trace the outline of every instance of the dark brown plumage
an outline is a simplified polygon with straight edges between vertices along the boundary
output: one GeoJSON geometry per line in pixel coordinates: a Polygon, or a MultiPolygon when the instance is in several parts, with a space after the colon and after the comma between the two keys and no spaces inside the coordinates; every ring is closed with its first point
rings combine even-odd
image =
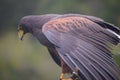
{"type": "Polygon", "coordinates": [[[32,34],[39,40],[41,44],[45,45],[50,53],[50,54],[54,60],[58,65],[62,67],[62,73],[63,73],[60,78],[64,80],[64,74],[66,73],[70,73],[74,75],[70,78],[74,80],[76,79],[81,80],[120,80],[120,73],[119,69],[115,63],[112,58],[111,49],[112,47],[110,46],[117,45],[119,42],[120,38],[118,34],[120,33],[120,30],[116,27],[102,20],[102,19],[91,16],[82,15],[78,14],[66,14],[62,15],[54,14],[46,14],[48,15],[32,16],[26,16],[22,18],[19,24],[19,31],[22,31],[22,34],[20,34],[20,38],[23,38],[23,35],[27,33],[31,33],[32,34]]]}

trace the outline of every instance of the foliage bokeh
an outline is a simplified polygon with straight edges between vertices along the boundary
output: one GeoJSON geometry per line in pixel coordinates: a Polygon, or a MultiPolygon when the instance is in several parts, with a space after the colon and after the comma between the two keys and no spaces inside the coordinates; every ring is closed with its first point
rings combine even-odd
{"type": "MultiPolygon", "coordinates": [[[[0,80],[54,80],[58,79],[60,74],[61,70],[53,61],[50,56],[46,48],[39,44],[39,43],[36,38],[35,38],[29,34],[27,35],[26,36],[22,42],[18,39],[17,32],[17,25],[21,17],[28,15],[35,15],[44,14],[55,13],[59,14],[70,13],[74,13],[90,15],[96,16],[101,18],[107,21],[116,25],[116,26],[120,26],[120,9],[119,0],[1,0],[0,5],[0,80]]],[[[117,63],[120,63],[120,55],[119,50],[120,52],[120,48],[119,46],[112,52],[116,53],[114,55],[114,57],[117,63]]]]}

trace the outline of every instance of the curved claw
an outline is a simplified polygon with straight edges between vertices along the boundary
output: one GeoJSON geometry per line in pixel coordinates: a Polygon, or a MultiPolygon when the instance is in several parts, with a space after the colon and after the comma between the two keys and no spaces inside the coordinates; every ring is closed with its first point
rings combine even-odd
{"type": "Polygon", "coordinates": [[[78,80],[78,76],[76,72],[73,72],[71,77],[72,79],[73,80],[78,80]]]}
{"type": "Polygon", "coordinates": [[[64,76],[66,74],[62,73],[62,75],[61,73],[60,80],[75,80],[79,80],[78,75],[74,72],[73,72],[71,77],[69,78],[67,78],[65,79],[64,76]]]}

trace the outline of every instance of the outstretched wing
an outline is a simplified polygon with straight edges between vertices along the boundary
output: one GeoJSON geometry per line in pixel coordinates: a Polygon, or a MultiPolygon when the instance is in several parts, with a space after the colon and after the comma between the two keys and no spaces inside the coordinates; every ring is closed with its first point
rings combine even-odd
{"type": "Polygon", "coordinates": [[[84,17],[75,17],[70,16],[72,17],[65,17],[52,20],[47,23],[43,26],[42,30],[44,34],[51,43],[55,45],[59,55],[64,61],[73,71],[75,71],[77,67],[79,76],[83,78],[83,80],[118,80],[120,75],[120,72],[118,68],[114,62],[113,61],[111,51],[111,46],[115,45],[119,42],[119,38],[114,34],[110,31],[98,24],[84,17]]]}

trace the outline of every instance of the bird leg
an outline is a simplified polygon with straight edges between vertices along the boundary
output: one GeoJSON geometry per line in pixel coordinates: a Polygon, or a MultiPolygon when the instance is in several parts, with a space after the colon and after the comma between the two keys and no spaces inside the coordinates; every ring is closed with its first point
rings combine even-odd
{"type": "Polygon", "coordinates": [[[61,58],[61,61],[62,73],[60,77],[60,80],[78,80],[78,76],[77,71],[78,73],[78,68],[74,68],[76,69],[73,71],[71,70],[67,64],[65,64],[65,63],[61,58]],[[64,75],[68,73],[72,73],[71,77],[67,78],[63,77],[66,76],[64,75]]]}
{"type": "Polygon", "coordinates": [[[68,64],[64,64],[66,63],[61,59],[61,61],[62,73],[60,77],[60,80],[74,80],[70,77],[71,78],[65,78],[65,74],[72,72],[71,71],[71,69],[66,65],[68,64]]]}

